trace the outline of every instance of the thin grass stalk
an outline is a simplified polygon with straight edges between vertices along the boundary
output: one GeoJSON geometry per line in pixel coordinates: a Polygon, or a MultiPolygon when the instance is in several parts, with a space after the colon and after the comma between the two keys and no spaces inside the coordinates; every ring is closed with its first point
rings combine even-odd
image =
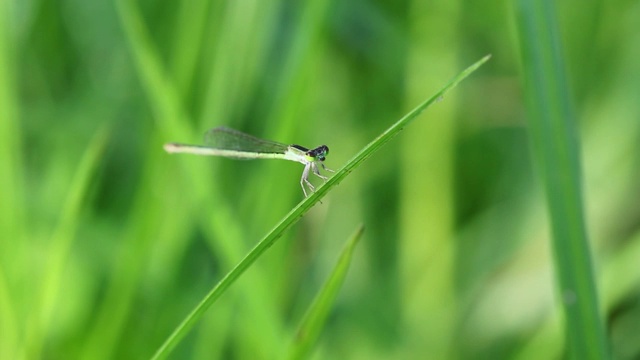
{"type": "Polygon", "coordinates": [[[519,0],[516,4],[516,12],[530,134],[534,155],[546,194],[549,219],[551,224],[556,283],[565,318],[565,330],[569,355],[578,359],[599,359],[608,358],[607,341],[599,311],[598,300],[588,239],[585,225],[582,194],[582,184],[576,126],[576,119],[572,107],[563,62],[559,32],[553,0],[519,0]]]}

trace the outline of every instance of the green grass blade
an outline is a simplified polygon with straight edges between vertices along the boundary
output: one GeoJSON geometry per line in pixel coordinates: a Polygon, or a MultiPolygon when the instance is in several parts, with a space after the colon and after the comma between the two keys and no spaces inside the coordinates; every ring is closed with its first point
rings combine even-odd
{"type": "Polygon", "coordinates": [[[0,155],[0,210],[0,235],[2,235],[0,242],[0,249],[5,254],[9,254],[11,249],[14,245],[15,239],[5,248],[5,241],[18,236],[22,236],[25,212],[22,207],[23,201],[23,163],[21,158],[22,140],[19,118],[18,90],[14,60],[16,44],[13,43],[10,18],[15,17],[8,3],[1,3],[0,8],[0,141],[3,145],[0,155]]]}
{"type": "Polygon", "coordinates": [[[143,19],[138,9],[136,2],[129,0],[118,0],[115,4],[126,36],[131,45],[137,70],[141,79],[141,83],[149,97],[149,103],[161,129],[179,138],[187,138],[193,135],[186,119],[185,111],[182,107],[177,89],[163,69],[162,64],[148,33],[143,19]]]}
{"type": "Polygon", "coordinates": [[[33,317],[27,340],[27,348],[29,349],[31,358],[37,358],[41,357],[40,351],[53,315],[56,298],[60,290],[65,264],[69,258],[75,233],[81,224],[82,210],[90,189],[91,182],[100,164],[109,136],[109,129],[105,126],[95,135],[80,162],[69,187],[69,191],[60,213],[60,219],[50,241],[50,246],[48,250],[48,262],[45,267],[45,273],[40,295],[38,297],[38,306],[32,311],[33,317]]]}
{"type": "Polygon", "coordinates": [[[211,4],[211,0],[193,0],[195,1],[180,2],[176,16],[175,29],[172,50],[171,68],[177,87],[181,93],[185,93],[193,78],[199,55],[202,48],[200,44],[204,36],[208,17],[208,11],[211,4]]]}
{"type": "Polygon", "coordinates": [[[352,255],[355,248],[364,231],[364,226],[360,225],[348,241],[345,246],[331,274],[307,311],[296,333],[296,338],[290,350],[290,359],[300,359],[308,357],[310,351],[316,342],[325,323],[326,319],[346,276],[347,271],[351,262],[352,255]]]}
{"type": "MultiPolygon", "coordinates": [[[[606,259],[602,267],[602,271],[596,275],[601,282],[603,297],[602,301],[606,308],[611,308],[623,302],[628,295],[633,293],[640,283],[640,274],[637,270],[640,253],[640,231],[628,238],[627,246],[618,249],[606,259]]],[[[557,319],[549,317],[528,340],[526,344],[515,358],[519,360],[546,358],[560,358],[562,354],[561,344],[556,345],[559,341],[561,332],[557,319]]],[[[615,343],[611,347],[615,349],[615,343]]]]}
{"type": "Polygon", "coordinates": [[[1,2],[0,7],[0,142],[3,146],[0,150],[0,334],[0,358],[15,358],[17,351],[16,347],[21,322],[17,317],[14,303],[20,300],[12,296],[11,278],[17,273],[22,260],[25,256],[26,211],[24,197],[24,165],[22,157],[22,135],[20,123],[19,106],[19,87],[16,82],[18,71],[15,63],[16,55],[14,51],[17,47],[13,40],[11,22],[16,16],[9,2],[1,2]]]}
{"type": "Polygon", "coordinates": [[[0,358],[17,358],[17,342],[19,331],[18,322],[16,321],[15,308],[10,297],[11,292],[7,277],[2,268],[0,268],[0,330],[3,335],[0,341],[0,358]]]}
{"type": "Polygon", "coordinates": [[[333,176],[314,193],[302,201],[293,209],[214,287],[196,307],[174,331],[154,355],[154,359],[164,359],[170,352],[204,314],[204,313],[248,267],[280,238],[285,231],[299,220],[309,209],[323,198],[329,190],[340,182],[367,159],[399,133],[402,129],[415,119],[420,113],[430,105],[443,97],[447,92],[451,90],[488,60],[491,56],[485,56],[459,74],[430,98],[421,104],[395,123],[374,140],[367,145],[333,176]]]}
{"type": "Polygon", "coordinates": [[[556,280],[565,315],[565,331],[568,341],[568,348],[572,357],[582,359],[600,359],[608,357],[607,342],[599,312],[597,295],[584,220],[580,168],[575,117],[572,111],[567,81],[565,77],[558,30],[553,2],[549,0],[518,0],[516,5],[526,98],[529,117],[530,133],[535,158],[538,164],[546,193],[552,232],[552,247],[554,254],[556,280]]]}

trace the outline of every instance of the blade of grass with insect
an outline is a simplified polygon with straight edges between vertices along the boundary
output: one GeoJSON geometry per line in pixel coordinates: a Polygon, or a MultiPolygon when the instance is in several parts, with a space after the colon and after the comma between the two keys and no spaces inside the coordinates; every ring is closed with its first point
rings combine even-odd
{"type": "Polygon", "coordinates": [[[296,332],[296,336],[294,342],[289,350],[289,359],[302,359],[308,357],[320,334],[330,310],[343,283],[350,265],[353,253],[356,246],[364,231],[364,226],[361,224],[347,242],[332,272],[307,311],[296,332]]]}
{"type": "Polygon", "coordinates": [[[423,111],[429,106],[440,99],[463,80],[475,71],[489,59],[491,55],[487,55],[463,71],[432,96],[395,123],[374,140],[367,145],[329,179],[312,194],[301,202],[294,208],[220,281],[204,298],[173,332],[156,352],[153,358],[158,359],[166,358],[170,352],[180,341],[203,315],[203,314],[256,260],[282,236],[285,231],[299,220],[306,212],[323,198],[329,190],[340,182],[384,145],[397,135],[406,126],[414,120],[423,111]]]}
{"type": "Polygon", "coordinates": [[[565,332],[571,357],[582,359],[608,359],[607,341],[599,311],[597,294],[583,211],[581,175],[578,145],[576,140],[578,136],[575,126],[576,118],[573,113],[562,57],[558,26],[553,1],[520,0],[515,3],[526,99],[534,158],[537,162],[547,199],[547,206],[552,232],[552,247],[554,255],[556,284],[559,289],[558,297],[562,303],[565,319],[565,332]]]}

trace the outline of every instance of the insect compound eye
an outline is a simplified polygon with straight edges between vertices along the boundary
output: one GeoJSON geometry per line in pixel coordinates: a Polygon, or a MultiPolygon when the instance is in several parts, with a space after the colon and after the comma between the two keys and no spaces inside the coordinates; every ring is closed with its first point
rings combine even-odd
{"type": "Polygon", "coordinates": [[[325,145],[323,145],[318,147],[307,152],[308,155],[319,159],[322,158],[324,161],[324,157],[328,154],[328,147],[325,145]]]}

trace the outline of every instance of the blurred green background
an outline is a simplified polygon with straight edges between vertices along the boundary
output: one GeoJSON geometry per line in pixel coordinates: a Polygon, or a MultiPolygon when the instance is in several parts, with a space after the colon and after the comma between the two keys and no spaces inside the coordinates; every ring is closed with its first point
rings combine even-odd
{"type": "MultiPolygon", "coordinates": [[[[305,310],[332,268],[345,241],[361,222],[366,227],[347,278],[313,355],[319,359],[513,358],[546,359],[566,356],[549,246],[549,229],[540,184],[531,159],[525,117],[513,4],[509,1],[207,1],[79,1],[4,1],[0,8],[0,359],[147,359],[200,300],[303,196],[298,183],[302,166],[290,162],[244,161],[165,154],[163,142],[200,143],[206,129],[223,125],[285,143],[331,147],[326,166],[337,169],[388,126],[431,95],[462,69],[490,52],[492,59],[339,185],[260,259],[209,311],[171,355],[176,359],[273,359],[283,355],[305,310]]],[[[629,359],[640,357],[640,64],[640,3],[636,1],[568,1],[557,2],[557,12],[580,135],[586,215],[602,309],[614,358],[629,359]]]]}

